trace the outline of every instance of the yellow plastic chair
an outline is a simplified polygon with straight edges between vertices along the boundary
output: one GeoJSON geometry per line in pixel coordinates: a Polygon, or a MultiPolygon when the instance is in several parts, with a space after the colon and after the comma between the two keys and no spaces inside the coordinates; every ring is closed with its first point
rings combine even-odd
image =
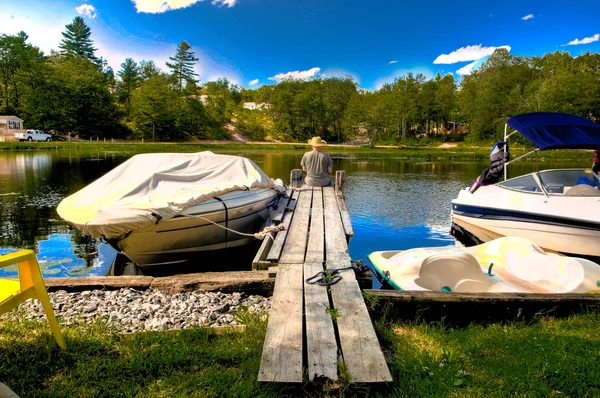
{"type": "Polygon", "coordinates": [[[19,280],[0,279],[0,314],[6,313],[25,301],[30,298],[35,298],[39,300],[42,305],[58,345],[62,348],[66,348],[66,344],[54,314],[45,285],[41,274],[36,256],[34,250],[25,250],[0,256],[0,269],[11,265],[18,264],[18,268],[19,280]]]}

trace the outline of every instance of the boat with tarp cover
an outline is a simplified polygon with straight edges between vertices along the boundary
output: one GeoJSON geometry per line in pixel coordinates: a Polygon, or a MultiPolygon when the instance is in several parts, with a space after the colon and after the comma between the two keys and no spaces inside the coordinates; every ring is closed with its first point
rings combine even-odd
{"type": "Polygon", "coordinates": [[[539,112],[518,115],[507,119],[502,150],[508,151],[507,138],[518,132],[535,145],[535,149],[520,157],[503,163],[504,180],[491,184],[464,188],[452,202],[451,216],[454,227],[467,232],[483,243],[504,236],[526,237],[544,249],[560,253],[590,256],[600,256],[600,183],[598,174],[588,168],[553,169],[534,172],[513,178],[507,179],[507,165],[539,151],[554,149],[600,149],[600,125],[582,117],[562,113],[539,112]],[[509,127],[515,130],[509,133],[509,127]]]}
{"type": "Polygon", "coordinates": [[[57,213],[71,225],[86,234],[106,241],[141,267],[166,266],[187,261],[193,253],[236,247],[255,241],[253,234],[262,230],[268,220],[272,207],[276,207],[285,187],[281,181],[273,181],[252,161],[244,157],[216,154],[209,151],[189,154],[177,153],[140,154],[134,156],[99,179],[63,200],[57,208],[57,213]]]}

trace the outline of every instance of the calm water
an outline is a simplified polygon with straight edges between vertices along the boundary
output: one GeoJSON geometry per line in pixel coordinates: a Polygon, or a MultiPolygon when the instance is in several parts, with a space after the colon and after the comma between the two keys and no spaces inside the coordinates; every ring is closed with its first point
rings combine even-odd
{"type": "MultiPolygon", "coordinates": [[[[0,153],[0,254],[24,248],[35,249],[45,277],[106,275],[116,253],[111,248],[68,227],[56,213],[56,207],[62,199],[93,181],[133,155],[120,153],[81,153],[57,151],[41,153],[0,153]]],[[[350,242],[351,258],[365,260],[369,253],[379,250],[452,245],[456,242],[450,234],[450,202],[464,186],[469,185],[487,164],[483,162],[460,163],[442,162],[412,162],[391,158],[361,160],[356,157],[334,156],[334,170],[347,170],[346,200],[356,234],[350,242]]],[[[270,176],[288,182],[291,169],[298,168],[302,152],[290,154],[239,153],[252,159],[270,176]]],[[[535,168],[535,164],[523,162],[510,171],[515,175],[529,172],[535,168]]],[[[592,160],[584,159],[582,164],[544,164],[543,168],[560,167],[587,167],[592,160]]],[[[15,267],[0,269],[0,277],[17,275],[15,267]]],[[[245,269],[250,269],[252,256],[236,259],[245,269]]]]}

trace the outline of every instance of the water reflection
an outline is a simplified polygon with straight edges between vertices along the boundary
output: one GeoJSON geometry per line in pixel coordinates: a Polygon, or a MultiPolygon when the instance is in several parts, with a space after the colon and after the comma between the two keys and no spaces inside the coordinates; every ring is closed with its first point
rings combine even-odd
{"type": "MultiPolygon", "coordinates": [[[[44,276],[102,275],[108,271],[107,261],[114,255],[109,247],[68,227],[56,213],[56,207],[62,199],[87,185],[133,155],[114,152],[86,152],[54,151],[55,152],[0,153],[0,254],[24,248],[35,249],[42,264],[44,276]]],[[[346,200],[355,231],[349,250],[353,259],[364,259],[372,251],[418,247],[453,245],[455,240],[450,235],[450,202],[462,187],[470,184],[488,164],[484,162],[463,163],[410,161],[394,158],[378,158],[360,159],[353,154],[333,153],[334,170],[347,170],[346,200]]],[[[285,151],[269,153],[238,153],[253,160],[270,176],[288,182],[291,170],[298,167],[304,151],[285,151]]],[[[517,162],[510,168],[513,176],[535,171],[535,162],[517,162]]],[[[253,255],[230,260],[249,270],[253,255]]],[[[566,167],[577,167],[582,165],[544,162],[543,168],[566,167]]],[[[0,270],[0,277],[16,270],[0,270]]],[[[590,162],[585,158],[585,167],[590,162]]]]}
{"type": "MultiPolygon", "coordinates": [[[[117,252],[109,246],[104,244],[95,244],[91,247],[87,246],[87,250],[94,249],[98,251],[94,252],[82,252],[81,248],[77,243],[73,241],[73,236],[69,234],[52,234],[46,239],[40,240],[36,249],[39,265],[44,277],[66,277],[89,276],[104,276],[108,272],[117,252]]],[[[18,277],[17,265],[4,268],[0,268],[0,277],[18,277]]],[[[0,255],[18,250],[18,248],[4,247],[0,249],[0,255]]]]}

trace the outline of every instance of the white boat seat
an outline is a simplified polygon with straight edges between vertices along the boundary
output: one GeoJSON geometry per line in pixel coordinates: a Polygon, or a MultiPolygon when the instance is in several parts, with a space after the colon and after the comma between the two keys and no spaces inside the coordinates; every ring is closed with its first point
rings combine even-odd
{"type": "Polygon", "coordinates": [[[566,190],[565,195],[570,196],[580,195],[583,196],[600,196],[600,191],[594,187],[586,184],[579,184],[574,186],[567,191],[566,190]]]}
{"type": "Polygon", "coordinates": [[[476,283],[480,283],[478,292],[488,290],[481,285],[491,285],[491,283],[482,271],[478,261],[474,256],[469,253],[463,252],[448,252],[429,256],[422,263],[418,278],[414,279],[416,284],[426,289],[434,291],[447,291],[447,287],[452,291],[456,291],[457,287],[462,284],[462,290],[476,283]]]}

